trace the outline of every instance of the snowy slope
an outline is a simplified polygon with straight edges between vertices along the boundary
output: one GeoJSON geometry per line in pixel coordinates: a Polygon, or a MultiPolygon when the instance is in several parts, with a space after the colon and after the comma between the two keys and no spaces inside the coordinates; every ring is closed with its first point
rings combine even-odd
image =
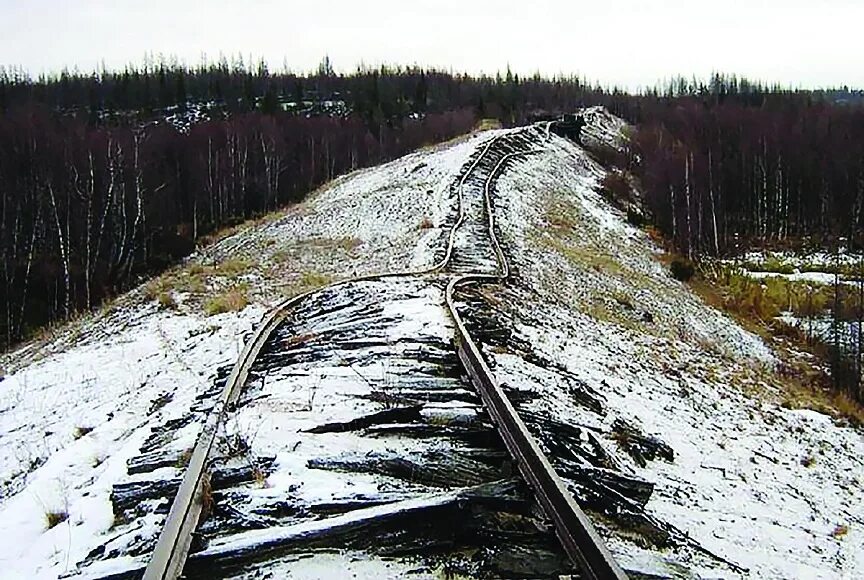
{"type": "MultiPolygon", "coordinates": [[[[777,396],[783,381],[773,372],[774,358],[763,342],[705,304],[664,271],[646,234],[632,227],[597,194],[602,171],[579,147],[553,135],[544,152],[525,159],[504,175],[498,185],[496,203],[505,245],[518,274],[513,288],[501,296],[503,303],[517,305],[514,319],[524,321],[517,335],[541,354],[571,372],[605,397],[605,417],[590,413],[569,402],[559,377],[509,353],[486,352],[496,359],[499,379],[513,385],[543,385],[542,396],[533,406],[576,424],[590,425],[603,435],[606,448],[625,470],[656,485],[646,509],[659,520],[672,525],[709,551],[743,568],[747,573],[696,550],[679,549],[647,550],[625,539],[611,540],[611,548],[624,567],[653,574],[702,577],[807,578],[860,577],[864,572],[864,517],[860,508],[864,489],[864,441],[860,430],[834,424],[830,418],[814,412],[782,409],[777,396]],[[673,462],[657,459],[641,467],[621,451],[610,425],[621,418],[668,443],[676,454],[673,462]],[[835,534],[838,525],[848,526],[847,534],[835,534]]],[[[614,132],[614,120],[602,124],[614,132]]]]}
{"type": "MultiPolygon", "coordinates": [[[[455,212],[450,184],[470,154],[493,135],[488,132],[415,153],[376,168],[358,171],[323,188],[307,201],[264,223],[240,231],[194,255],[180,271],[216,266],[229,260],[247,259],[250,266],[239,274],[209,277],[207,284],[211,291],[241,280],[249,286],[252,303],[240,312],[206,316],[201,301],[177,292],[177,309],[159,309],[142,288],[128,294],[101,313],[72,323],[50,341],[28,345],[4,357],[1,367],[8,370],[0,385],[0,534],[17,538],[0,546],[0,578],[52,578],[75,570],[75,565],[116,530],[108,495],[113,484],[126,480],[126,465],[154,428],[185,415],[213,384],[216,369],[234,363],[246,336],[271,305],[297,289],[289,282],[304,272],[316,274],[316,283],[347,276],[430,265],[443,250],[446,218],[455,212]],[[69,519],[46,530],[47,512],[66,512],[69,519]]],[[[173,444],[180,453],[192,446],[204,414],[199,412],[173,444]]],[[[158,521],[149,517],[133,523],[146,538],[158,533],[158,521]]],[[[165,478],[181,473],[177,467],[163,468],[165,478]]]]}

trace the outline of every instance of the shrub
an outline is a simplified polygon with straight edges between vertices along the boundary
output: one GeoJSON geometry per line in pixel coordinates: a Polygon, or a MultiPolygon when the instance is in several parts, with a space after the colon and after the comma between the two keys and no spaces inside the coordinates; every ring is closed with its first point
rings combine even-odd
{"type": "Polygon", "coordinates": [[[176,302],[171,293],[166,291],[159,294],[157,298],[157,301],[160,307],[164,309],[173,309],[177,306],[176,302]]]}
{"type": "Polygon", "coordinates": [[[47,528],[50,529],[58,525],[64,521],[68,519],[68,512],[64,510],[50,510],[45,513],[47,528]]]}
{"type": "Polygon", "coordinates": [[[632,208],[627,208],[627,222],[634,227],[641,228],[648,224],[647,220],[644,214],[635,210],[632,208]]]}
{"type": "Polygon", "coordinates": [[[608,172],[602,181],[602,189],[604,194],[615,206],[623,209],[629,202],[632,194],[631,187],[626,177],[620,173],[614,172],[608,172]]]}
{"type": "Polygon", "coordinates": [[[691,260],[683,258],[675,258],[670,265],[671,275],[677,280],[684,282],[689,281],[695,273],[695,266],[691,260]]]}
{"type": "Polygon", "coordinates": [[[583,148],[587,150],[601,166],[608,168],[613,167],[624,168],[628,166],[629,162],[629,157],[626,151],[623,151],[603,143],[592,143],[583,143],[583,148]]]}
{"type": "Polygon", "coordinates": [[[771,255],[762,265],[761,268],[762,271],[771,272],[782,274],[792,274],[796,271],[793,265],[778,258],[771,255]]]}

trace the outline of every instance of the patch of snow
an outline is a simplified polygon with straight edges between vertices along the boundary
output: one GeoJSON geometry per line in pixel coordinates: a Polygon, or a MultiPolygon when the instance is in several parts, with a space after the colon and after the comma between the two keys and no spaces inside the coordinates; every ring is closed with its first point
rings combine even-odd
{"type": "MultiPolygon", "coordinates": [[[[150,312],[136,324],[112,332],[110,317],[99,331],[102,339],[89,341],[25,367],[7,376],[0,386],[0,480],[12,483],[0,501],[0,533],[17,540],[0,545],[0,570],[14,578],[52,578],[69,571],[95,547],[94,540],[111,528],[114,519],[109,497],[112,485],[126,479],[126,460],[135,455],[153,427],[168,417],[184,413],[210,384],[215,367],[235,361],[242,347],[243,337],[264,313],[261,307],[250,307],[239,313],[209,317],[172,314],[146,305],[140,307],[150,312]],[[46,512],[63,511],[69,518],[47,530],[46,512]],[[174,398],[163,407],[153,411],[154,401],[168,394],[174,398]],[[80,437],[80,427],[91,430],[80,437]]],[[[185,442],[191,447],[197,435],[196,424],[185,431],[185,442]]],[[[140,525],[155,532],[158,521],[141,520],[140,525]]],[[[112,320],[120,327],[121,311],[112,320]]]]}

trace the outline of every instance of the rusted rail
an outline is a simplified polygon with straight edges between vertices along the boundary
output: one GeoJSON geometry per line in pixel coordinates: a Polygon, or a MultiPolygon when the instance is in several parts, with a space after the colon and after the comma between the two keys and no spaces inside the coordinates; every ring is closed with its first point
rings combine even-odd
{"type": "MultiPolygon", "coordinates": [[[[285,318],[292,307],[321,288],[294,297],[282,302],[266,315],[241,353],[227,380],[219,399],[200,432],[182,480],[143,576],[143,580],[174,580],[181,575],[190,547],[193,534],[198,525],[203,507],[203,500],[209,457],[215,441],[219,426],[224,422],[226,414],[237,401],[250,369],[262,347],[273,331],[285,318]]],[[[461,189],[468,177],[499,137],[495,136],[488,141],[460,180],[459,215],[448,237],[447,249],[443,258],[433,266],[423,269],[359,277],[334,283],[325,287],[329,288],[354,282],[381,279],[391,277],[424,275],[441,270],[450,260],[456,231],[465,219],[461,198],[461,189]]]]}
{"type": "Polygon", "coordinates": [[[469,377],[498,428],[506,447],[556,530],[556,534],[569,557],[580,566],[583,575],[593,580],[626,579],[626,575],[614,559],[588,518],[580,508],[562,482],[497,382],[457,310],[453,294],[457,287],[477,283],[501,282],[509,276],[509,265],[497,239],[491,196],[491,186],[497,173],[509,159],[525,153],[512,153],[503,157],[492,171],[484,185],[484,202],[486,207],[489,235],[502,271],[497,275],[467,275],[452,279],[446,288],[446,302],[457,329],[457,351],[469,377]]]}

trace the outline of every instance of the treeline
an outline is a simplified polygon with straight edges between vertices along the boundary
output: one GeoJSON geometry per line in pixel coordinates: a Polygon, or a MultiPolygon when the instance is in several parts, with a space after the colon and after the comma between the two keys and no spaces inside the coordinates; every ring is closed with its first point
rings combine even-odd
{"type": "Polygon", "coordinates": [[[132,284],[142,273],[157,270],[193,251],[196,238],[215,229],[302,199],[305,193],[338,174],[397,156],[430,142],[439,141],[469,131],[474,123],[473,112],[464,110],[426,115],[421,119],[405,119],[399,127],[385,127],[372,133],[362,119],[274,115],[252,112],[192,125],[186,132],[167,124],[121,127],[94,126],[36,105],[5,113],[0,119],[0,264],[3,340],[9,344],[25,335],[28,330],[95,305],[132,284]]]}
{"type": "Polygon", "coordinates": [[[221,227],[302,199],[305,193],[338,174],[399,156],[417,147],[468,132],[481,117],[500,118],[510,124],[522,122],[533,114],[569,110],[623,94],[590,87],[578,79],[522,79],[508,71],[501,76],[476,78],[417,68],[362,68],[350,75],[336,75],[326,57],[314,74],[270,73],[265,65],[223,60],[193,68],[164,61],[87,75],[67,72],[35,79],[15,70],[0,70],[0,299],[3,307],[0,335],[6,344],[15,343],[30,330],[94,305],[192,251],[197,238],[221,227]]]}
{"type": "MultiPolygon", "coordinates": [[[[469,131],[479,118],[497,118],[508,126],[598,103],[637,125],[632,144],[632,167],[644,184],[647,205],[661,228],[685,254],[724,254],[751,240],[774,240],[817,235],[859,240],[862,222],[862,107],[834,105],[836,94],[789,91],[716,75],[707,85],[680,79],[639,96],[593,85],[577,77],[521,77],[511,72],[475,77],[416,67],[359,68],[350,75],[336,74],[327,58],[314,73],[270,72],[265,64],[223,60],[192,67],[164,61],[90,74],[64,72],[34,79],[15,69],[0,69],[0,254],[2,314],[0,336],[6,344],[21,339],[28,330],[91,306],[191,251],[197,238],[215,229],[302,199],[304,194],[337,174],[395,157],[421,145],[469,131]]],[[[853,103],[859,94],[842,91],[853,103]]]]}
{"type": "MultiPolygon", "coordinates": [[[[630,169],[638,175],[652,221],[680,252],[691,257],[734,255],[750,249],[809,246],[830,251],[842,248],[864,252],[864,106],[858,93],[847,91],[810,93],[756,85],[730,77],[716,75],[708,85],[677,80],[663,91],[635,98],[633,111],[640,121],[631,138],[630,169]]],[[[864,314],[864,282],[860,265],[848,269],[845,285],[838,278],[822,310],[807,314],[827,323],[830,332],[820,338],[827,350],[834,388],[864,402],[864,383],[862,379],[862,318],[864,314]]]]}
{"type": "Polygon", "coordinates": [[[842,243],[861,248],[864,222],[864,105],[837,105],[811,93],[768,89],[717,76],[710,85],[687,85],[688,89],[673,97],[638,97],[638,114],[641,120],[632,142],[647,205],[661,230],[674,241],[679,250],[689,255],[722,255],[751,247],[810,239],[823,244],[842,243]]]}
{"type": "Polygon", "coordinates": [[[373,123],[393,123],[411,115],[471,108],[478,116],[496,118],[509,125],[524,122],[533,111],[562,112],[602,101],[613,109],[627,96],[620,91],[591,85],[577,76],[549,79],[537,74],[524,78],[508,70],[494,76],[473,76],[417,67],[359,67],[349,75],[336,74],[326,56],[315,73],[302,74],[286,71],[272,73],[263,61],[248,62],[240,58],[230,61],[224,57],[217,61],[190,67],[170,61],[145,62],[141,67],[129,66],[121,71],[104,70],[87,75],[66,71],[32,80],[24,71],[0,68],[0,112],[24,103],[40,103],[59,111],[87,118],[92,124],[106,118],[114,123],[123,122],[131,112],[137,119],[170,107],[183,108],[192,103],[232,114],[254,111],[272,113],[292,105],[329,100],[344,100],[350,113],[373,123]]]}

